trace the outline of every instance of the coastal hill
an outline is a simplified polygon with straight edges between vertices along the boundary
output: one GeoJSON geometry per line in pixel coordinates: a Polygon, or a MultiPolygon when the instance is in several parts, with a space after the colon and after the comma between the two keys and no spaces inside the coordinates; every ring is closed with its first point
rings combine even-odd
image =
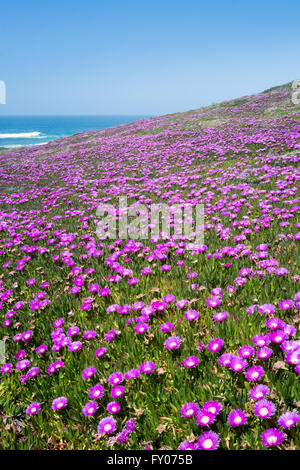
{"type": "Polygon", "coordinates": [[[0,448],[5,449],[225,449],[299,449],[300,361],[299,209],[300,107],[292,102],[292,88],[290,83],[252,95],[185,112],[157,117],[98,131],[85,132],[39,146],[11,151],[0,156],[0,334],[2,357],[0,395],[0,448]],[[163,222],[169,222],[171,232],[167,234],[150,216],[154,204],[170,210],[163,222]],[[200,223],[191,212],[184,224],[182,209],[187,207],[194,211],[200,206],[204,216],[200,223]],[[99,225],[110,230],[110,236],[99,238],[99,225]],[[110,217],[103,222],[100,210],[106,207],[110,217]],[[128,222],[120,229],[120,220],[125,215],[128,222]],[[202,241],[191,246],[200,233],[202,241]],[[126,198],[125,206],[120,206],[120,198],[126,198]],[[193,231],[179,233],[188,226],[193,231]]]}

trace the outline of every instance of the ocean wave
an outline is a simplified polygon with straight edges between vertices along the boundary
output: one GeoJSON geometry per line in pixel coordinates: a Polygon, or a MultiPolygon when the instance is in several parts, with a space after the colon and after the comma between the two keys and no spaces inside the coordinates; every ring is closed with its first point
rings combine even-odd
{"type": "Polygon", "coordinates": [[[6,149],[15,148],[19,148],[24,146],[21,144],[16,144],[14,145],[0,145],[0,148],[8,148],[6,149]]]}
{"type": "Polygon", "coordinates": [[[41,146],[45,145],[49,143],[49,141],[45,142],[39,143],[38,144],[34,143],[26,144],[20,144],[2,145],[0,143],[0,148],[12,149],[28,147],[34,147],[41,146]]]}
{"type": "Polygon", "coordinates": [[[42,134],[40,132],[36,131],[32,132],[22,133],[2,133],[0,134],[0,138],[4,139],[9,138],[33,138],[38,137],[42,134]]]}

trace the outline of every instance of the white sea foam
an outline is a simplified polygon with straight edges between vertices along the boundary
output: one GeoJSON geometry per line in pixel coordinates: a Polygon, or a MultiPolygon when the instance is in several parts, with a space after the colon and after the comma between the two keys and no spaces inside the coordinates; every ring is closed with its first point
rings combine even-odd
{"type": "Polygon", "coordinates": [[[9,138],[32,138],[39,137],[41,133],[37,131],[33,131],[35,132],[21,133],[2,133],[0,134],[0,138],[4,138],[2,139],[9,138]]]}
{"type": "Polygon", "coordinates": [[[0,148],[8,148],[6,149],[13,148],[11,149],[15,148],[28,147],[33,147],[42,146],[47,144],[50,142],[42,142],[44,143],[32,144],[33,143],[27,144],[20,144],[2,145],[0,143],[0,148]]]}

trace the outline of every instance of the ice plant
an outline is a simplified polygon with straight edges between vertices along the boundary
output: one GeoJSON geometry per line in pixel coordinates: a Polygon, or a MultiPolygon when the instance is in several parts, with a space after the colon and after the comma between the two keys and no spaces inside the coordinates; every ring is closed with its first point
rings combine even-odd
{"type": "Polygon", "coordinates": [[[55,399],[54,399],[52,403],[52,409],[55,410],[59,410],[67,406],[68,401],[66,397],[60,397],[55,399]]]}
{"type": "Polygon", "coordinates": [[[199,411],[196,416],[196,421],[199,426],[208,426],[212,424],[215,421],[216,415],[210,412],[203,409],[199,411]]]}
{"type": "Polygon", "coordinates": [[[292,411],[294,412],[287,412],[283,414],[279,417],[277,421],[278,425],[285,429],[291,428],[292,427],[300,421],[300,417],[297,411],[292,411]]]}
{"type": "Polygon", "coordinates": [[[218,434],[212,431],[207,431],[200,435],[197,442],[199,450],[214,450],[218,448],[220,440],[218,434]]]}
{"type": "Polygon", "coordinates": [[[216,352],[217,352],[221,349],[224,344],[224,341],[218,338],[214,339],[212,339],[209,343],[207,347],[208,350],[215,353],[216,352]]]}
{"type": "Polygon", "coordinates": [[[198,365],[199,361],[199,359],[195,356],[190,356],[186,358],[185,358],[183,362],[183,365],[188,368],[196,367],[198,365]]]}
{"type": "Polygon", "coordinates": [[[250,397],[251,398],[255,400],[259,400],[263,398],[270,393],[270,390],[268,386],[261,384],[262,385],[257,385],[250,389],[249,393],[250,397]]]}
{"type": "Polygon", "coordinates": [[[196,403],[192,402],[189,402],[182,406],[181,411],[181,416],[186,418],[190,418],[196,414],[199,408],[199,407],[196,403]]]}
{"type": "Polygon", "coordinates": [[[40,403],[36,402],[33,402],[28,406],[26,410],[26,414],[31,415],[37,414],[40,410],[41,408],[40,403]]]}
{"type": "Polygon", "coordinates": [[[86,368],[82,371],[82,378],[85,380],[89,379],[91,377],[97,373],[97,369],[94,367],[91,366],[86,368]]]}
{"type": "Polygon", "coordinates": [[[246,370],[245,374],[246,378],[250,381],[258,381],[264,374],[264,369],[260,366],[253,366],[246,370]]]}
{"type": "Polygon", "coordinates": [[[173,336],[169,338],[164,342],[164,347],[168,350],[178,349],[179,348],[181,343],[181,339],[177,336],[173,336]]]}
{"type": "Polygon", "coordinates": [[[207,411],[215,416],[219,413],[222,408],[223,404],[217,401],[208,401],[203,404],[202,410],[207,411]]]}
{"type": "Polygon", "coordinates": [[[115,432],[116,428],[116,420],[112,417],[108,416],[110,417],[106,417],[101,420],[98,425],[98,433],[101,434],[110,434],[115,432]]]}
{"type": "Polygon", "coordinates": [[[300,149],[299,108],[291,102],[292,86],[288,84],[261,93],[174,115],[158,116],[99,131],[89,131],[52,142],[44,146],[7,149],[0,159],[0,332],[1,416],[8,419],[1,436],[2,447],[43,448],[61,441],[62,430],[68,429],[63,448],[132,449],[137,446],[154,451],[165,445],[185,451],[221,448],[268,447],[299,448],[297,391],[300,369],[299,313],[300,309],[299,275],[296,262],[300,239],[299,161],[300,149]],[[20,416],[23,432],[15,432],[9,421],[20,416]],[[177,435],[169,437],[172,422],[177,435]],[[116,427],[115,416],[120,416],[120,430],[116,427]]]}
{"type": "Polygon", "coordinates": [[[267,418],[267,419],[274,415],[276,408],[273,402],[264,399],[257,401],[254,405],[253,410],[256,416],[262,418],[267,418]]]}
{"type": "Polygon", "coordinates": [[[149,373],[153,372],[156,367],[156,365],[151,361],[146,361],[146,362],[141,364],[139,369],[141,373],[146,374],[151,374],[149,373]]]}
{"type": "Polygon", "coordinates": [[[233,427],[237,427],[242,425],[246,423],[247,419],[245,414],[242,410],[238,409],[234,410],[232,410],[229,414],[227,419],[229,424],[233,427]]]}
{"type": "Polygon", "coordinates": [[[82,409],[82,412],[85,416],[89,416],[93,415],[96,411],[98,407],[97,403],[94,401],[90,401],[86,403],[82,409]]]}
{"type": "Polygon", "coordinates": [[[261,435],[262,444],[267,447],[275,446],[279,446],[283,441],[285,436],[284,437],[284,433],[276,428],[269,428],[262,432],[261,435]]]}
{"type": "Polygon", "coordinates": [[[102,385],[98,384],[97,384],[91,388],[89,392],[89,398],[93,399],[93,400],[97,399],[101,399],[103,397],[104,393],[104,388],[102,385]]]}
{"type": "Polygon", "coordinates": [[[108,403],[106,408],[108,412],[114,414],[119,412],[121,408],[120,404],[116,401],[111,401],[113,402],[108,403]]]}

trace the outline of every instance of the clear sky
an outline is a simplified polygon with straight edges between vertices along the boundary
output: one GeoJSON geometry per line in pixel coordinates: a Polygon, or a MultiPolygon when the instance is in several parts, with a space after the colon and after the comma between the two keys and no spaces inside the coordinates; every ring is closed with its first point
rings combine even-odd
{"type": "Polygon", "coordinates": [[[300,78],[300,0],[213,0],[209,1],[195,0],[51,0],[2,0],[0,8],[0,79],[5,81],[7,89],[7,105],[0,105],[0,114],[127,114],[156,115],[186,110],[253,93],[300,78]]]}

